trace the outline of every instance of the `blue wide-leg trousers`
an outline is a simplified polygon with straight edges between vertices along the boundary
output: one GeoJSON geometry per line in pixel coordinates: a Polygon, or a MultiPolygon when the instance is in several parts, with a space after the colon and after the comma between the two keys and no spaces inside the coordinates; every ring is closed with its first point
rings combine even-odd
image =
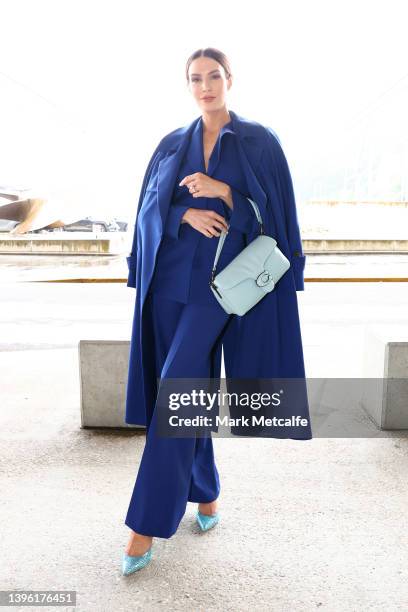
{"type": "MultiPolygon", "coordinates": [[[[165,538],[169,538],[175,533],[186,510],[187,502],[206,503],[218,498],[220,490],[219,474],[215,462],[211,433],[204,437],[175,438],[157,435],[157,403],[146,432],[146,441],[125,521],[126,525],[139,534],[165,538]]],[[[214,348],[230,317],[218,304],[184,304],[152,292],[147,298],[153,321],[156,362],[156,370],[161,378],[201,378],[220,377],[220,372],[214,362],[214,348]]]]}

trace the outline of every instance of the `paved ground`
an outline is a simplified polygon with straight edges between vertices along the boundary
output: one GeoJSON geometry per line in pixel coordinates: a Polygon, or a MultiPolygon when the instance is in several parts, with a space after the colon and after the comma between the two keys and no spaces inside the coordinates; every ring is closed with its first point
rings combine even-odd
{"type": "MultiPolygon", "coordinates": [[[[120,557],[129,533],[124,520],[145,437],[136,431],[81,430],[79,424],[78,339],[129,339],[134,291],[123,284],[37,284],[1,285],[0,354],[2,400],[0,413],[1,461],[0,531],[1,551],[0,589],[76,589],[80,611],[184,610],[198,612],[252,610],[286,612],[325,610],[330,612],[402,610],[408,609],[408,533],[406,529],[408,446],[406,435],[396,433],[377,438],[316,438],[307,442],[245,439],[215,439],[215,452],[222,485],[220,500],[221,523],[211,532],[201,535],[194,523],[194,504],[189,504],[177,534],[170,539],[155,539],[153,562],[141,572],[125,579],[120,572],[120,557]]],[[[298,294],[308,376],[356,377],[361,371],[363,330],[366,323],[406,325],[408,294],[406,283],[308,283],[304,292],[298,294]]]]}

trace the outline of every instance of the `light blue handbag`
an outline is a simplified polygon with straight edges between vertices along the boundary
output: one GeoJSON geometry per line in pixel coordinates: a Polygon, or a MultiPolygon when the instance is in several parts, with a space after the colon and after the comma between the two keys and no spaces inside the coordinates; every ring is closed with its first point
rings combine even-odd
{"type": "Polygon", "coordinates": [[[210,286],[213,293],[219,303],[228,314],[235,314],[242,316],[253,307],[274,288],[277,282],[290,267],[290,262],[277,246],[277,242],[274,238],[264,234],[262,218],[257,205],[253,200],[247,197],[253,208],[260,226],[260,235],[250,242],[220,273],[215,276],[215,271],[220,254],[228,232],[223,230],[220,235],[211,275],[210,286]]]}

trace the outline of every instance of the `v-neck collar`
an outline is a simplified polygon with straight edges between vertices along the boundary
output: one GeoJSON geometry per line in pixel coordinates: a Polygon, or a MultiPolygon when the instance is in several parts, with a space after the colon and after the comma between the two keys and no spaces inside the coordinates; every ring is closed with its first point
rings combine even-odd
{"type": "Polygon", "coordinates": [[[192,145],[189,157],[195,166],[199,166],[202,172],[207,174],[215,167],[219,160],[219,156],[221,140],[224,134],[227,133],[235,134],[232,117],[229,122],[223,125],[220,130],[209,159],[208,171],[206,170],[205,165],[204,151],[203,124],[202,116],[201,116],[192,134],[192,145]],[[214,164],[212,162],[215,154],[216,160],[214,164]]]}

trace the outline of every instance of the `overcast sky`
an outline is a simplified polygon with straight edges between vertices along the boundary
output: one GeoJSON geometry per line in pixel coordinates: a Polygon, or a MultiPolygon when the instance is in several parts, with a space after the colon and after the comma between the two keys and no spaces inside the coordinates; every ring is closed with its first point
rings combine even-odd
{"type": "MultiPolygon", "coordinates": [[[[144,169],[156,144],[166,133],[189,122],[201,113],[186,89],[184,73],[187,57],[199,47],[216,46],[230,57],[234,79],[227,106],[239,114],[268,125],[276,131],[286,151],[298,193],[313,196],[320,176],[344,166],[364,143],[379,152],[394,149],[397,139],[406,144],[408,136],[406,113],[408,74],[404,2],[291,1],[238,3],[209,1],[203,2],[53,1],[37,0],[30,2],[0,0],[1,37],[0,42],[0,109],[1,113],[0,184],[18,185],[86,194],[87,200],[76,198],[72,205],[87,214],[98,211],[127,220],[134,216],[144,169]]],[[[397,172],[406,171],[407,160],[402,159],[397,172]]]]}

